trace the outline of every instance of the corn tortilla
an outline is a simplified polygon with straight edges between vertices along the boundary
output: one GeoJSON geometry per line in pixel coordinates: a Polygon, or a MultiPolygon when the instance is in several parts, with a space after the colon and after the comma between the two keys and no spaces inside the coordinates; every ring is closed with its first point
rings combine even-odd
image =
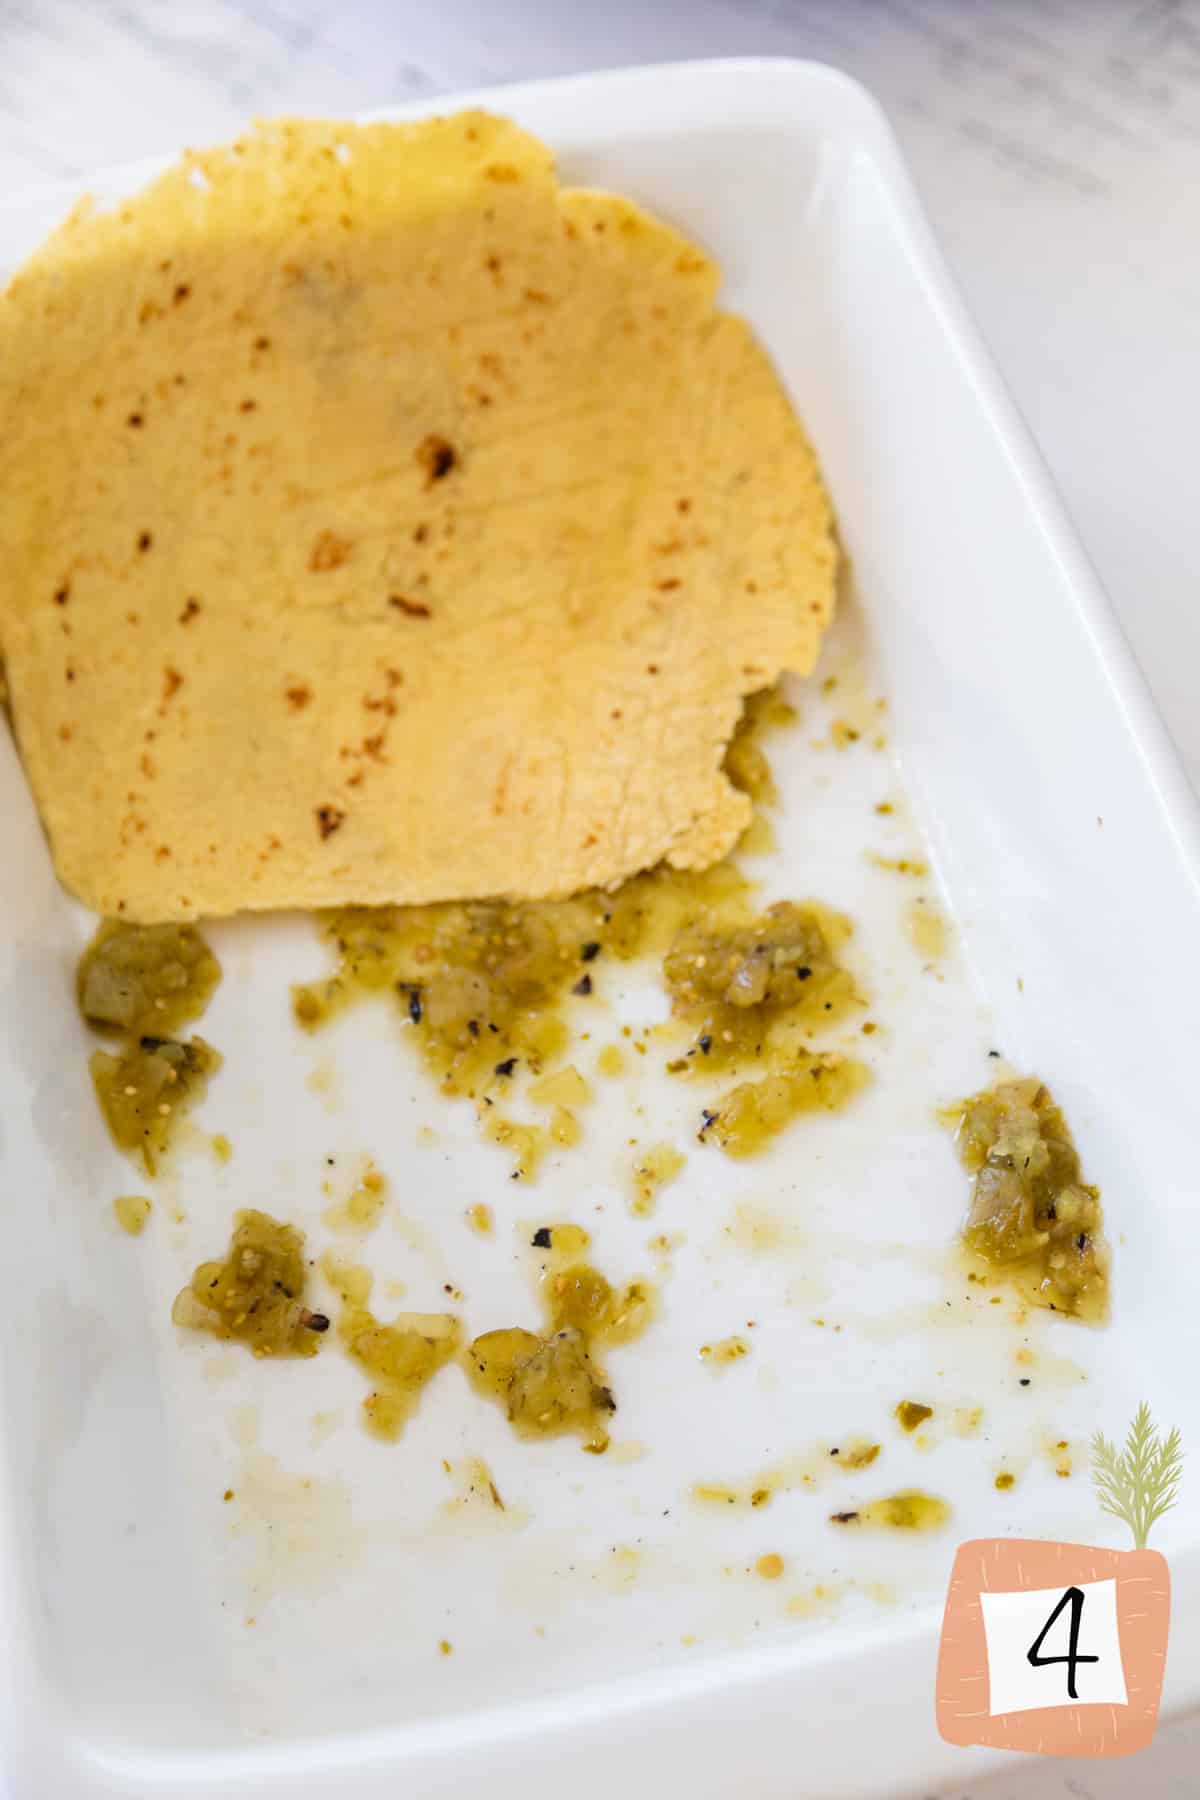
{"type": "Polygon", "coordinates": [[[745,694],[813,664],[832,611],[836,555],[829,507],[814,455],[771,364],[743,321],[715,309],[716,264],[668,225],[614,194],[559,186],[547,147],[504,119],[473,111],[413,125],[268,122],[229,147],[193,155],[113,211],[82,205],[13,280],[0,301],[0,630],[18,741],[63,883],[98,912],[147,923],[255,909],[569,893],[653,866],[704,867],[732,847],[750,812],[720,767],[745,694]]]}

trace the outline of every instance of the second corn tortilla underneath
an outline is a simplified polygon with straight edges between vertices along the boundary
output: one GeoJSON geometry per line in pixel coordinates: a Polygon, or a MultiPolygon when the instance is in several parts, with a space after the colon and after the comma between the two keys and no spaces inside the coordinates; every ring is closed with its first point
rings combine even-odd
{"type": "Polygon", "coordinates": [[[750,811],[720,770],[744,694],[813,665],[832,607],[835,560],[829,509],[813,454],[770,363],[744,323],[714,309],[717,267],[677,233],[623,198],[557,185],[547,149],[506,121],[477,113],[414,125],[271,124],[227,149],[193,157],[113,214],[77,213],[13,282],[0,310],[1,629],[20,744],[63,881],[98,912],[149,921],[276,907],[564,894],[654,865],[706,866],[732,847],[750,811]]]}

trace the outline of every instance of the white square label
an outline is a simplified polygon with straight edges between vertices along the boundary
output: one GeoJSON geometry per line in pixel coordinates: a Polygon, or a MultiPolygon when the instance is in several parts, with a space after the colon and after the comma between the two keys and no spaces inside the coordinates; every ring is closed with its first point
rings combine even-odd
{"type": "Polygon", "coordinates": [[[980,1592],[987,1652],[989,1685],[989,1711],[992,1716],[1047,1707],[1128,1703],[1121,1653],[1115,1578],[1074,1586],[1007,1592],[980,1592]]]}

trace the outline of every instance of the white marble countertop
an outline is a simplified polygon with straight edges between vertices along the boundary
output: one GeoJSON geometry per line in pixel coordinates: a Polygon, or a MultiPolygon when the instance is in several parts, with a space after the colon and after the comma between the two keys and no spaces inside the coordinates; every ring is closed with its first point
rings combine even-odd
{"type": "MultiPolygon", "coordinates": [[[[945,248],[1113,601],[1195,783],[1200,787],[1200,609],[1191,541],[1198,501],[1191,427],[1200,397],[1200,0],[728,0],[435,0],[0,0],[0,183],[10,190],[227,134],[255,112],[348,111],[466,86],[614,64],[732,54],[802,55],[836,63],[868,84],[889,110],[945,248]]],[[[1137,1762],[1020,1764],[989,1783],[943,1790],[947,1800],[1122,1800],[1136,1783],[1140,1800],[1193,1800],[1200,1791],[1200,1718],[1172,1722],[1137,1762]]]]}

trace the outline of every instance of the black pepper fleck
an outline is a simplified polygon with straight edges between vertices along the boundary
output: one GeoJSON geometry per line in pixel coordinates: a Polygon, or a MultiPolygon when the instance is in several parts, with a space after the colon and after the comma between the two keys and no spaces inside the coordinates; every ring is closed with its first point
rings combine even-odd
{"type": "Polygon", "coordinates": [[[590,962],[599,954],[601,946],[599,942],[591,941],[582,945],[580,949],[580,958],[585,962],[590,962]]]}
{"type": "Polygon", "coordinates": [[[494,1074],[501,1077],[510,1077],[513,1073],[517,1064],[517,1058],[514,1056],[497,1063],[494,1067],[494,1074]]]}
{"type": "Polygon", "coordinates": [[[585,973],[574,985],[572,990],[574,994],[584,996],[590,995],[594,989],[591,976],[585,973]]]}
{"type": "Polygon", "coordinates": [[[551,1247],[552,1241],[550,1227],[541,1227],[536,1230],[531,1240],[532,1247],[547,1249],[551,1247]]]}

